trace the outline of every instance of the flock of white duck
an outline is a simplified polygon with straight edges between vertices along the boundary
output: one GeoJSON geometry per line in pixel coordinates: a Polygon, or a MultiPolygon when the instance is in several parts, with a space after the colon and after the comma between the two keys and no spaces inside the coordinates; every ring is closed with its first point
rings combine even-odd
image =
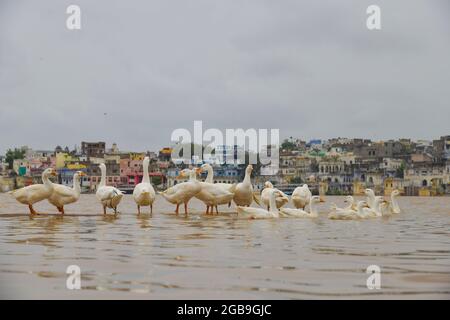
{"type": "MultiPolygon", "coordinates": [[[[252,165],[247,166],[243,181],[237,184],[213,183],[214,172],[212,167],[208,164],[204,164],[199,168],[185,169],[180,172],[179,178],[189,178],[186,182],[179,183],[160,193],[166,200],[176,206],[175,213],[179,214],[179,205],[184,204],[184,214],[188,215],[188,202],[195,197],[204,203],[206,207],[206,214],[219,213],[218,206],[236,204],[238,215],[246,218],[257,219],[287,217],[312,218],[318,217],[317,204],[322,201],[319,196],[313,196],[307,184],[297,187],[293,192],[291,198],[294,208],[283,208],[289,201],[289,197],[280,190],[274,187],[271,182],[266,182],[258,200],[255,195],[251,181],[252,165]],[[207,176],[204,182],[197,180],[197,175],[203,172],[207,172],[207,176]],[[260,207],[250,207],[254,200],[260,207]],[[304,209],[308,206],[309,210],[304,209]]],[[[29,206],[30,214],[37,214],[32,205],[46,199],[57,208],[60,213],[64,214],[64,206],[78,201],[81,193],[80,178],[85,175],[82,171],[75,172],[72,188],[51,182],[49,178],[56,175],[56,170],[49,168],[42,173],[42,183],[29,186],[10,192],[18,202],[29,206]]],[[[344,208],[339,208],[333,204],[328,215],[329,219],[360,219],[373,218],[400,213],[400,208],[396,199],[400,194],[398,190],[391,192],[390,201],[385,201],[383,196],[375,196],[373,189],[365,189],[367,200],[355,202],[353,196],[346,196],[345,201],[348,205],[344,208]]],[[[145,157],[143,161],[143,180],[134,189],[133,198],[137,206],[138,214],[141,214],[141,207],[150,207],[150,213],[153,213],[153,204],[156,197],[156,193],[150,181],[148,172],[149,158],[145,157]]],[[[102,205],[104,215],[109,207],[117,214],[117,208],[123,197],[123,193],[117,188],[106,185],[106,168],[105,164],[100,164],[101,179],[96,192],[96,197],[102,205]]]]}

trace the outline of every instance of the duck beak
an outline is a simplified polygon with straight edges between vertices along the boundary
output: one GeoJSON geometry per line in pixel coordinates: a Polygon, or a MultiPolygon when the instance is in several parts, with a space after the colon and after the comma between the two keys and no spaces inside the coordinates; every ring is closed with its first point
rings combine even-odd
{"type": "Polygon", "coordinates": [[[196,168],[195,170],[197,174],[203,173],[201,172],[204,171],[200,168],[196,168]]]}
{"type": "Polygon", "coordinates": [[[82,172],[81,171],[79,175],[82,176],[86,176],[86,173],[82,172]]]}
{"type": "Polygon", "coordinates": [[[52,170],[51,175],[53,176],[57,176],[57,172],[54,170],[52,170]]]}

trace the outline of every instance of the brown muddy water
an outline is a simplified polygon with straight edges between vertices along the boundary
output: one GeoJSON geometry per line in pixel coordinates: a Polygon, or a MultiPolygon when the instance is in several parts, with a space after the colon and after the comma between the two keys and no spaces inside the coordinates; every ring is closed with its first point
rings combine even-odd
{"type": "Polygon", "coordinates": [[[174,207],[158,196],[152,217],[147,212],[138,217],[132,197],[128,195],[123,199],[117,216],[110,214],[103,216],[101,207],[93,195],[83,195],[78,203],[66,207],[64,218],[46,202],[38,203],[34,209],[45,214],[30,218],[27,207],[18,203],[7,194],[0,194],[0,298],[51,299],[317,299],[427,299],[431,298],[450,299],[450,198],[400,197],[399,202],[404,213],[390,217],[360,221],[344,221],[328,220],[326,214],[332,201],[343,206],[343,197],[327,197],[318,210],[322,213],[318,219],[283,218],[271,220],[247,220],[238,218],[233,208],[222,207],[223,213],[217,216],[205,216],[203,204],[193,200],[189,206],[192,213],[187,217],[173,214],[174,207]],[[81,270],[81,290],[69,290],[66,286],[68,265],[78,265],[81,270]],[[378,265],[381,269],[381,289],[368,290],[366,268],[370,265],[378,265]]]}

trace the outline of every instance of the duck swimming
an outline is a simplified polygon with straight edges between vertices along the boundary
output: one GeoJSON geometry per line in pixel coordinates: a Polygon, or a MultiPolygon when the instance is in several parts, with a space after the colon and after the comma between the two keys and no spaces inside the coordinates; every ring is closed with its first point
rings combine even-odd
{"type": "Polygon", "coordinates": [[[237,206],[237,211],[240,216],[245,218],[258,219],[279,218],[279,212],[276,206],[276,197],[281,195],[279,191],[273,188],[270,192],[270,196],[269,209],[267,210],[262,208],[258,208],[245,206],[237,206]]]}
{"type": "Polygon", "coordinates": [[[316,204],[320,202],[320,197],[318,196],[311,196],[311,198],[308,202],[310,211],[308,212],[302,209],[282,208],[280,208],[280,215],[286,217],[310,218],[314,218],[318,217],[318,213],[316,208],[316,204]]]}
{"type": "Polygon", "coordinates": [[[310,200],[312,196],[312,194],[307,184],[303,184],[303,186],[300,186],[294,189],[291,198],[295,208],[299,209],[300,208],[304,210],[306,206],[307,205],[308,205],[310,200]]]}
{"type": "Polygon", "coordinates": [[[280,208],[289,202],[289,200],[288,196],[278,189],[274,188],[273,184],[269,181],[266,181],[264,185],[266,187],[262,190],[261,195],[261,201],[268,209],[269,207],[271,191],[274,190],[278,190],[280,195],[276,197],[276,206],[278,209],[280,208]]]}

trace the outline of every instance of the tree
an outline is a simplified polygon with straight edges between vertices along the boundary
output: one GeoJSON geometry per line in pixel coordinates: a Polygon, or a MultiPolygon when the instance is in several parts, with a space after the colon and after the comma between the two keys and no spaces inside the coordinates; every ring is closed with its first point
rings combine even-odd
{"type": "Polygon", "coordinates": [[[405,163],[403,161],[400,166],[396,171],[395,173],[395,177],[400,178],[404,178],[405,163]]]}
{"type": "Polygon", "coordinates": [[[8,149],[6,153],[5,158],[6,162],[8,163],[9,169],[13,169],[13,164],[14,160],[19,159],[24,159],[25,154],[25,150],[21,149],[14,148],[14,150],[8,149]]]}
{"type": "Polygon", "coordinates": [[[286,150],[292,150],[296,148],[294,147],[296,147],[294,143],[286,139],[282,142],[281,147],[281,149],[286,150]]]}
{"type": "Polygon", "coordinates": [[[302,181],[301,177],[297,176],[298,177],[293,177],[290,181],[291,184],[298,184],[298,185],[303,183],[303,179],[302,181]]]}
{"type": "Polygon", "coordinates": [[[160,185],[162,182],[162,177],[160,176],[153,176],[151,179],[152,183],[156,186],[160,185]]]}

